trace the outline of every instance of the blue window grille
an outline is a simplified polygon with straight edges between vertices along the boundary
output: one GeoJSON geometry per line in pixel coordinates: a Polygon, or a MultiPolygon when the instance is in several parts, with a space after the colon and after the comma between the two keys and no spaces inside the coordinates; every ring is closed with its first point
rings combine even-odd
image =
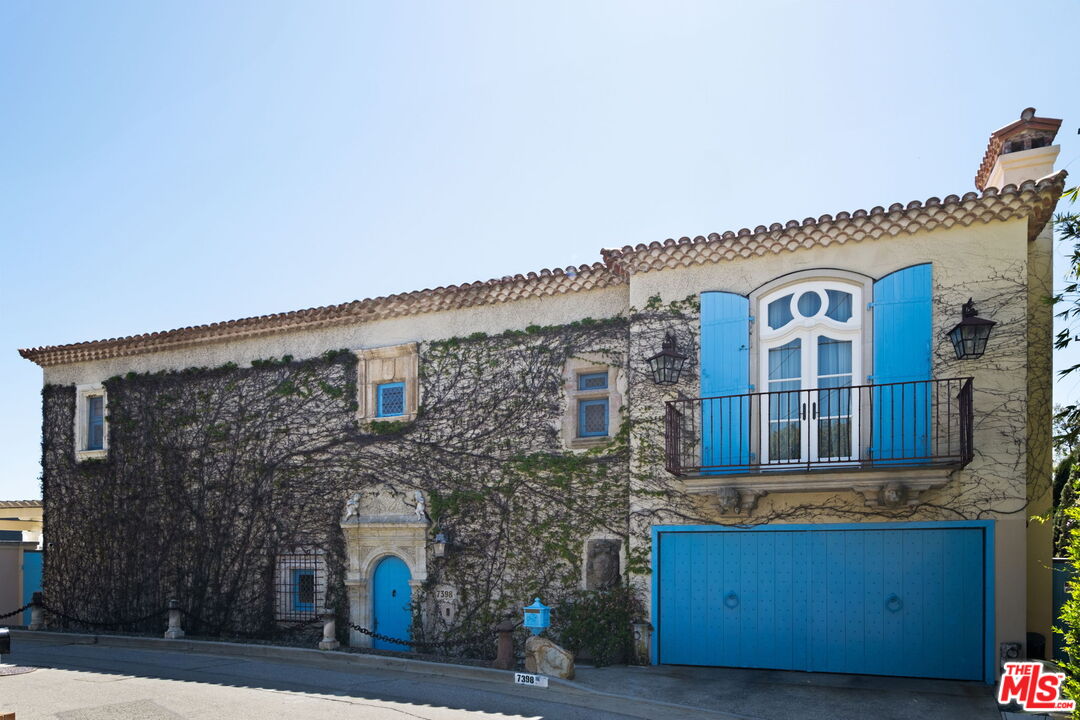
{"type": "Polygon", "coordinates": [[[608,389],[608,374],[605,372],[597,373],[583,373],[578,376],[578,391],[608,389]]]}
{"type": "Polygon", "coordinates": [[[86,450],[99,450],[103,449],[104,428],[103,397],[99,396],[92,396],[87,398],[88,415],[87,436],[86,450]]]}
{"type": "Polygon", "coordinates": [[[609,403],[607,398],[580,400],[578,404],[578,436],[583,437],[599,437],[608,435],[608,411],[609,403]]]}
{"type": "Polygon", "coordinates": [[[377,417],[384,417],[399,416],[405,414],[405,382],[395,382],[377,385],[377,417]]]}
{"type": "Polygon", "coordinates": [[[292,574],[292,610],[296,612],[313,612],[315,608],[315,597],[316,593],[315,580],[315,571],[311,569],[293,569],[292,574]]]}

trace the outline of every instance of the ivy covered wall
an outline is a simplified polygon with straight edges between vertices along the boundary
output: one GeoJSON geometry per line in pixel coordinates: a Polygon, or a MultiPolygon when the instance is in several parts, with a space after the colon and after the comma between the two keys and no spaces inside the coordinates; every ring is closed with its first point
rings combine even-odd
{"type": "Polygon", "coordinates": [[[328,602],[344,612],[345,550],[339,523],[347,497],[364,488],[387,486],[411,499],[414,489],[426,493],[432,529],[450,535],[454,551],[429,565],[429,579],[417,602],[438,583],[458,587],[458,610],[449,624],[442,618],[416,630],[422,635],[451,636],[490,628],[502,615],[541,594],[552,603],[580,587],[586,539],[597,534],[626,540],[629,530],[630,422],[607,442],[586,450],[566,450],[559,430],[567,409],[563,377],[569,359],[586,356],[632,373],[642,369],[627,364],[630,318],[619,318],[422,343],[419,350],[421,405],[416,421],[359,423],[356,414],[357,355],[345,350],[306,360],[286,358],[235,366],[114,377],[106,381],[109,438],[108,459],[74,462],[75,388],[50,384],[44,390],[43,492],[49,526],[44,591],[54,607],[80,617],[101,620],[138,617],[176,598],[212,631],[259,632],[273,626],[273,559],[298,547],[317,547],[325,554],[329,575],[328,602]]]}

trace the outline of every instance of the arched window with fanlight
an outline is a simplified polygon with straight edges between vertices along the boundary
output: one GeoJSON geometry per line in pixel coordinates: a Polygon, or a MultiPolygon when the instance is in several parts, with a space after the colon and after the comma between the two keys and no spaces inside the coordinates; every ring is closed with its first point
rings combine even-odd
{"type": "Polygon", "coordinates": [[[683,472],[693,467],[707,474],[727,474],[824,465],[876,467],[970,461],[970,383],[964,379],[932,380],[933,284],[932,265],[925,263],[897,269],[877,278],[841,269],[804,270],[777,278],[744,296],[724,289],[701,292],[700,399],[670,405],[669,466],[683,472]],[[701,455],[685,450],[697,441],[701,455]]]}
{"type": "Polygon", "coordinates": [[[760,450],[763,463],[775,464],[855,461],[860,456],[857,445],[858,403],[852,401],[851,386],[860,384],[862,375],[863,289],[861,285],[840,280],[814,280],[784,286],[760,296],[758,302],[757,363],[758,389],[767,393],[767,407],[762,408],[762,440],[760,450]]]}

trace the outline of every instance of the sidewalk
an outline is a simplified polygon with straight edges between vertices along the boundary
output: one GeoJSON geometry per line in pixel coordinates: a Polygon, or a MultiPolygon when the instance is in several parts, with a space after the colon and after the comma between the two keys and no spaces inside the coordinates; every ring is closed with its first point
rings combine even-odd
{"type": "Polygon", "coordinates": [[[12,630],[13,644],[57,645],[86,644],[120,648],[248,658],[338,672],[389,671],[453,679],[459,683],[531,699],[540,699],[643,718],[679,717],[736,720],[852,720],[872,717],[876,720],[1000,720],[992,688],[980,683],[793,672],[669,666],[636,667],[618,666],[600,668],[580,667],[574,681],[552,680],[549,689],[527,688],[513,685],[513,673],[490,668],[432,662],[372,654],[339,652],[277,646],[108,635],[86,635],[12,630]]]}

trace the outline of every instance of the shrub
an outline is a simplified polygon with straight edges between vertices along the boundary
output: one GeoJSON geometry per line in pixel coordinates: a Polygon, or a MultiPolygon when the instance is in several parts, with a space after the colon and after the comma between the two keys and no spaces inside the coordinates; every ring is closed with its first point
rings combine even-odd
{"type": "MultiPolygon", "coordinates": [[[[1072,699],[1080,699],[1080,618],[1080,582],[1075,578],[1067,582],[1066,587],[1067,598],[1063,604],[1060,616],[1055,618],[1056,628],[1061,632],[1065,648],[1065,660],[1060,663],[1066,674],[1062,689],[1064,695],[1072,699]]],[[[1072,504],[1062,509],[1064,517],[1063,528],[1065,537],[1063,550],[1073,568],[1080,567],[1080,506],[1072,504]]],[[[1080,468],[1074,465],[1070,474],[1068,483],[1074,495],[1080,483],[1080,468]]],[[[1080,719],[1080,702],[1077,709],[1072,717],[1080,719]]]]}
{"type": "Polygon", "coordinates": [[[583,651],[588,653],[597,667],[625,661],[631,652],[633,639],[631,622],[643,612],[642,603],[632,590],[623,585],[608,590],[590,591],[579,591],[568,596],[553,609],[552,630],[564,647],[576,655],[583,651]]]}

